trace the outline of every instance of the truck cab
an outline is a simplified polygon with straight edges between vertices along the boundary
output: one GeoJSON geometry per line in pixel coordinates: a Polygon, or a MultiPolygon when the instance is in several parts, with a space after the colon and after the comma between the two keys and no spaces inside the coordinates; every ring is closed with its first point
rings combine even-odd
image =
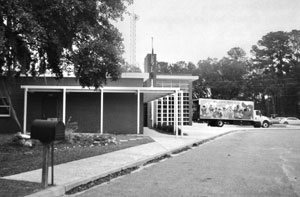
{"type": "Polygon", "coordinates": [[[259,128],[259,127],[268,128],[270,126],[271,122],[269,118],[265,116],[263,116],[260,110],[254,110],[254,116],[253,114],[254,120],[254,127],[259,128]]]}

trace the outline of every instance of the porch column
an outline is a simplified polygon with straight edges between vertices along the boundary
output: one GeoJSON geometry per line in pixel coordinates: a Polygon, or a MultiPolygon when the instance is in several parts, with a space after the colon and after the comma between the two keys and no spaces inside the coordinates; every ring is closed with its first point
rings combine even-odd
{"type": "Polygon", "coordinates": [[[137,134],[140,134],[140,91],[138,88],[137,93],[137,134]]]}
{"type": "Polygon", "coordinates": [[[65,125],[66,123],[66,88],[63,88],[63,108],[62,121],[65,125]]]}
{"type": "Polygon", "coordinates": [[[151,101],[151,125],[153,129],[154,126],[154,101],[151,101]]]}
{"type": "Polygon", "coordinates": [[[166,96],[166,98],[167,106],[166,104],[167,110],[166,108],[167,112],[166,115],[167,119],[166,124],[169,125],[169,96],[170,95],[166,96]]]}
{"type": "Polygon", "coordinates": [[[181,136],[183,136],[183,111],[184,113],[183,109],[184,105],[183,107],[183,92],[181,89],[180,93],[181,97],[181,101],[180,105],[181,109],[181,136]]]}
{"type": "Polygon", "coordinates": [[[163,98],[160,98],[161,108],[160,117],[161,115],[161,125],[163,125],[164,121],[163,119],[164,115],[164,114],[163,110],[164,112],[164,107],[163,98]]]}
{"type": "Polygon", "coordinates": [[[174,96],[174,125],[176,136],[178,136],[178,92],[176,89],[176,92],[174,96]]]}
{"type": "Polygon", "coordinates": [[[103,107],[104,93],[104,89],[102,88],[100,88],[100,97],[101,95],[100,102],[100,134],[103,134],[103,107]]]}
{"type": "Polygon", "coordinates": [[[155,125],[158,125],[158,100],[155,100],[155,108],[156,106],[155,113],[155,125]]]}
{"type": "Polygon", "coordinates": [[[27,119],[27,98],[28,88],[25,88],[24,91],[24,108],[23,123],[23,133],[26,134],[27,119]]]}

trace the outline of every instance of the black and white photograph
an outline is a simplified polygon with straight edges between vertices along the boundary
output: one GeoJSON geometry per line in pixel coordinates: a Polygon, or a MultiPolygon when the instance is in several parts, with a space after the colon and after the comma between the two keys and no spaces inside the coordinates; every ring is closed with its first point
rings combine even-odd
{"type": "Polygon", "coordinates": [[[300,197],[300,0],[294,0],[68,0],[0,0],[0,197],[210,197],[300,197]]]}

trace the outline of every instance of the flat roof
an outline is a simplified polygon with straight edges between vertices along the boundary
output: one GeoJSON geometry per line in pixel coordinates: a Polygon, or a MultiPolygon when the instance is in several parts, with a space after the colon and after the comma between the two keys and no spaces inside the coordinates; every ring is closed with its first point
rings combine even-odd
{"type": "Polygon", "coordinates": [[[156,78],[159,79],[177,80],[183,80],[194,81],[199,79],[199,76],[183,75],[158,75],[160,74],[156,75],[156,78]]]}
{"type": "MultiPolygon", "coordinates": [[[[170,75],[156,74],[156,78],[158,79],[175,80],[183,80],[194,81],[199,79],[199,76],[185,75],[170,75]]],[[[133,73],[127,72],[129,73],[122,73],[121,78],[143,78],[145,80],[149,78],[149,73],[133,73]]]]}
{"type": "MultiPolygon", "coordinates": [[[[122,72],[120,78],[136,78],[143,79],[145,80],[149,78],[149,73],[145,73],[129,72],[124,72],[123,74],[122,72]]],[[[46,73],[47,74],[42,74],[38,76],[35,77],[55,77],[55,75],[54,74],[46,73]]],[[[63,78],[75,78],[75,75],[74,74],[70,74],[68,75],[64,75],[63,78]]],[[[20,77],[27,77],[23,74],[21,74],[20,77]]],[[[109,76],[108,78],[110,78],[109,76]]]]}
{"type": "MultiPolygon", "coordinates": [[[[186,80],[193,81],[198,80],[199,77],[198,76],[184,75],[169,75],[157,74],[156,77],[157,79],[161,79],[178,80],[186,80]]],[[[123,72],[125,73],[121,73],[121,77],[119,78],[136,79],[143,79],[144,81],[148,79],[149,79],[149,73],[145,72],[144,73],[130,72],[123,72]]],[[[48,74],[45,74],[41,75],[36,77],[54,77],[54,75],[48,74]]],[[[74,78],[76,77],[72,74],[71,75],[67,75],[63,77],[65,78],[74,78]]],[[[23,75],[21,75],[21,77],[26,77],[23,75]]]]}
{"type": "Polygon", "coordinates": [[[99,93],[103,90],[103,93],[138,93],[136,92],[144,93],[144,102],[148,102],[168,95],[173,94],[181,90],[179,89],[181,88],[177,88],[155,87],[105,87],[99,88],[97,89],[78,86],[56,86],[34,85],[21,85],[22,90],[23,89],[27,89],[28,92],[60,92],[64,91],[69,92],[78,92],[95,93],[99,93]]]}
{"type": "Polygon", "coordinates": [[[144,81],[148,79],[149,77],[149,73],[140,73],[126,72],[127,73],[122,73],[121,76],[121,78],[140,78],[144,79],[144,81]]]}

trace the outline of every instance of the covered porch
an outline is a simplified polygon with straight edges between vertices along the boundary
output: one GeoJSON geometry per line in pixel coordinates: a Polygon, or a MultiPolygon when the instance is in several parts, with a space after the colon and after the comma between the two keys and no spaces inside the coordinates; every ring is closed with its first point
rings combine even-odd
{"type": "MultiPolygon", "coordinates": [[[[42,102],[39,94],[48,94],[55,95],[57,99],[57,113],[59,114],[56,118],[66,124],[69,116],[80,113],[81,121],[87,125],[93,127],[101,134],[108,132],[114,132],[111,130],[124,129],[130,129],[133,133],[138,134],[143,133],[143,104],[148,103],[165,96],[169,95],[173,95],[177,98],[179,94],[183,95],[179,88],[168,88],[146,87],[104,87],[97,89],[83,88],[79,86],[56,86],[34,85],[22,85],[21,88],[24,89],[24,103],[23,126],[23,133],[28,132],[30,123],[34,116],[28,117],[28,112],[32,110],[34,103],[30,105],[29,98],[28,94],[35,94],[34,97],[39,99],[35,104],[39,103],[49,109],[53,108],[48,100],[42,102]]],[[[175,120],[174,128],[176,135],[178,135],[178,106],[178,102],[175,102],[175,120]]],[[[43,115],[43,111],[39,108],[41,115],[34,115],[35,118],[50,118],[43,115]]]]}

